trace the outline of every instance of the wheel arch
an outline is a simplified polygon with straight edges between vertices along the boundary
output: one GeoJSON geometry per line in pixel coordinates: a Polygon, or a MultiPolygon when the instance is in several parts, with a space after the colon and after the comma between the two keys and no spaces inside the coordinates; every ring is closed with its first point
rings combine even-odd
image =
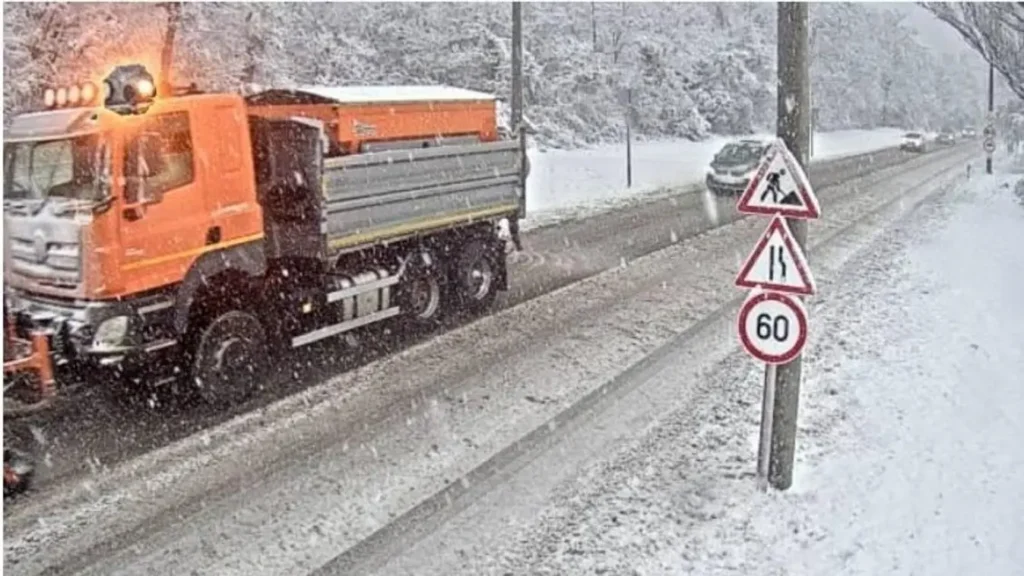
{"type": "Polygon", "coordinates": [[[189,322],[193,314],[195,305],[204,291],[227,284],[223,288],[249,290],[262,279],[267,269],[266,256],[261,242],[252,242],[205,253],[194,261],[179,288],[175,304],[174,327],[178,334],[184,334],[190,329],[189,322]]]}

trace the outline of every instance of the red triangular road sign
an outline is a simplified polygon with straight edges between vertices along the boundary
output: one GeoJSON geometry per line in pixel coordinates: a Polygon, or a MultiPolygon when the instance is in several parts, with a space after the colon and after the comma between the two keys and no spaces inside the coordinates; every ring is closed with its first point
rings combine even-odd
{"type": "Polygon", "coordinates": [[[734,285],[741,288],[754,288],[759,287],[765,290],[801,295],[810,295],[816,293],[816,286],[803,252],[796,242],[784,219],[776,214],[742,267],[734,285]]]}
{"type": "Polygon", "coordinates": [[[805,173],[781,139],[776,139],[768,149],[762,158],[759,166],[737,203],[737,209],[740,213],[767,215],[780,214],[786,218],[817,219],[820,215],[820,206],[805,173]]]}

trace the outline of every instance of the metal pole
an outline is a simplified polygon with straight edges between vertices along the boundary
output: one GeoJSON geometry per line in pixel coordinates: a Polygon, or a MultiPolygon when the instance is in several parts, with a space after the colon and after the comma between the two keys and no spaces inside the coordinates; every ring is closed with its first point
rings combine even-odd
{"type": "Polygon", "coordinates": [[[526,218],[526,193],[525,189],[526,183],[525,171],[527,161],[526,132],[523,125],[523,107],[522,54],[523,50],[522,43],[522,6],[520,2],[512,2],[512,81],[511,120],[513,129],[519,139],[521,167],[520,173],[524,176],[521,185],[522,196],[520,202],[519,218],[526,218]]]}
{"type": "MultiPolygon", "coordinates": [[[[988,117],[985,125],[992,121],[994,108],[994,67],[990,62],[988,82],[988,117]]],[[[993,174],[993,163],[992,154],[988,152],[986,159],[986,174],[993,174]]]]}
{"type": "Polygon", "coordinates": [[[596,2],[591,2],[591,9],[592,31],[592,51],[595,52],[597,51],[597,40],[596,6],[596,2]]]}
{"type": "Polygon", "coordinates": [[[763,398],[757,467],[757,485],[759,490],[767,492],[768,484],[769,466],[771,451],[772,421],[772,413],[775,400],[775,391],[777,374],[775,365],[768,364],[765,371],[764,380],[763,398]]]}
{"type": "MultiPolygon", "coordinates": [[[[792,152],[796,159],[805,169],[808,164],[808,143],[810,108],[808,53],[808,3],[783,2],[778,4],[777,20],[778,106],[777,134],[792,152]]],[[[785,490],[791,486],[795,458],[797,423],[802,367],[802,355],[775,368],[775,390],[773,406],[769,481],[776,489],[785,490]]],[[[788,219],[787,223],[800,247],[805,248],[807,237],[807,224],[806,220],[788,219]]],[[[765,372],[771,374],[770,366],[765,372]]]]}
{"type": "Polygon", "coordinates": [[[180,25],[182,5],[180,2],[168,2],[161,4],[167,15],[167,22],[161,50],[161,60],[157,90],[160,95],[170,95],[173,90],[173,75],[174,51],[177,33],[180,25]]]}
{"type": "Polygon", "coordinates": [[[626,90],[626,112],[625,116],[626,132],[626,166],[627,188],[631,188],[632,182],[631,138],[631,125],[632,107],[631,88],[626,90]]]}

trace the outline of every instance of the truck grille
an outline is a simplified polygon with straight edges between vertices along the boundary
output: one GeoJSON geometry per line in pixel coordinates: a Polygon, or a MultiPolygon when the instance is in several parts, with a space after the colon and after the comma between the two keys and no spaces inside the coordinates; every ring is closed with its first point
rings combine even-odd
{"type": "Polygon", "coordinates": [[[16,273],[58,285],[73,287],[77,285],[80,280],[81,270],[81,256],[79,244],[55,242],[46,242],[44,248],[38,246],[32,241],[21,238],[10,238],[10,251],[12,267],[16,273]]]}

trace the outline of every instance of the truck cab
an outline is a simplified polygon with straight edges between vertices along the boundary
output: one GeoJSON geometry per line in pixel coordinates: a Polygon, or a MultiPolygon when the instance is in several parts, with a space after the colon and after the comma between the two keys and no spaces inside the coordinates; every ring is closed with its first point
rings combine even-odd
{"type": "Polygon", "coordinates": [[[171,98],[149,99],[139,93],[152,89],[152,80],[143,76],[107,86],[106,93],[80,86],[46,99],[55,109],[16,116],[4,136],[4,214],[5,284],[12,310],[21,326],[46,327],[54,342],[54,353],[61,359],[113,364],[142,347],[172,346],[176,339],[172,328],[176,288],[204,255],[262,239],[262,212],[256,197],[244,100],[236,94],[189,94],[171,98]],[[134,92],[134,97],[123,98],[124,91],[134,92]],[[73,103],[67,94],[78,94],[73,103]]]}

